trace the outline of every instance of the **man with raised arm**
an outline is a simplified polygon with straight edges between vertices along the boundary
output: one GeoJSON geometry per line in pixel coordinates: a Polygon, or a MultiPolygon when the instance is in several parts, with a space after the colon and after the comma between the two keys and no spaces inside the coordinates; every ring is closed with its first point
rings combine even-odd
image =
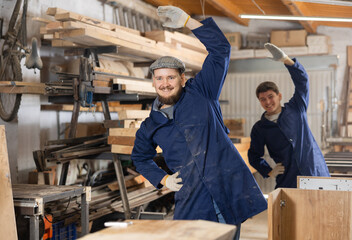
{"type": "Polygon", "coordinates": [[[265,47],[272,55],[273,60],[283,62],[290,74],[295,87],[295,91],[293,96],[290,101],[281,106],[281,102],[282,96],[276,84],[272,82],[264,82],[259,85],[256,90],[256,95],[261,105],[265,111],[260,119],[253,127],[251,133],[251,142],[248,156],[250,164],[264,177],[276,177],[276,188],[282,187],[295,188],[297,185],[297,176],[330,176],[323,155],[310,130],[307,119],[307,111],[309,99],[309,83],[308,76],[304,68],[295,58],[291,59],[279,48],[272,44],[266,42],[265,47]],[[267,161],[263,158],[264,152],[264,146],[266,146],[270,156],[276,163],[275,167],[271,168],[267,161]]]}
{"type": "Polygon", "coordinates": [[[136,135],[132,158],[137,170],[144,176],[157,188],[165,186],[175,192],[175,206],[174,219],[200,219],[238,225],[235,239],[239,239],[240,224],[248,218],[266,209],[267,204],[257,184],[245,163],[227,135],[228,131],[223,122],[219,101],[219,97],[228,69],[231,47],[227,40],[211,17],[200,22],[192,18],[182,10],[176,7],[166,6],[157,8],[159,16],[167,19],[163,26],[171,28],[189,27],[193,33],[206,47],[208,55],[203,64],[202,69],[195,77],[186,81],[184,72],[186,67],[183,62],[176,58],[170,56],[162,57],[151,64],[150,69],[153,76],[153,82],[158,96],[154,101],[150,115],[142,124],[136,135]],[[153,160],[157,145],[161,147],[166,164],[173,174],[169,175],[157,166],[153,160]]]}

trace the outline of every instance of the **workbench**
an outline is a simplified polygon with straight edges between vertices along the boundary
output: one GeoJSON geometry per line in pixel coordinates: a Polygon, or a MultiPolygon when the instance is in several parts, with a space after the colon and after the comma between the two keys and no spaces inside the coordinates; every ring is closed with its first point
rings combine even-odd
{"type": "Polygon", "coordinates": [[[30,240],[39,240],[39,217],[44,215],[44,208],[46,203],[58,200],[62,200],[66,198],[81,197],[81,225],[82,229],[81,236],[85,236],[88,232],[89,218],[89,202],[91,198],[91,187],[75,186],[60,186],[46,185],[24,184],[13,184],[12,186],[14,203],[15,208],[17,208],[20,214],[28,216],[30,220],[30,240]]]}
{"type": "Polygon", "coordinates": [[[117,239],[132,240],[138,239],[139,240],[166,240],[164,239],[173,240],[185,239],[192,240],[232,240],[237,226],[202,220],[129,220],[126,222],[131,223],[126,227],[109,227],[94,233],[89,234],[82,238],[82,240],[113,240],[117,239]]]}

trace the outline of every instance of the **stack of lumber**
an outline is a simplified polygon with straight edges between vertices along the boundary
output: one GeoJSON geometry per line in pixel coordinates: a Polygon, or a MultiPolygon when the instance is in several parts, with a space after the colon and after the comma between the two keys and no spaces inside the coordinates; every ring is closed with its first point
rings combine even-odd
{"type": "MultiPolygon", "coordinates": [[[[59,47],[86,47],[107,46],[118,45],[118,54],[133,55],[139,57],[147,58],[153,60],[166,55],[170,55],[179,58],[185,63],[188,68],[195,70],[200,70],[206,55],[203,51],[194,50],[203,47],[189,48],[187,46],[194,46],[193,41],[187,44],[182,43],[177,45],[161,41],[156,41],[146,37],[141,36],[139,31],[95,19],[62,9],[56,8],[48,8],[47,14],[54,17],[54,21],[48,23],[41,31],[43,38],[51,41],[52,46],[59,47]]],[[[189,39],[188,35],[184,35],[185,38],[189,39]]]]}
{"type": "MultiPolygon", "coordinates": [[[[109,129],[108,144],[111,144],[111,152],[119,154],[125,154],[129,155],[132,154],[132,150],[134,145],[135,137],[136,133],[139,128],[142,121],[149,116],[151,110],[128,110],[124,111],[118,111],[119,120],[106,122],[106,124],[109,124],[112,128],[109,129]]],[[[158,146],[157,151],[159,153],[161,153],[161,150],[158,146]]]]}
{"type": "MultiPolygon", "coordinates": [[[[105,215],[112,213],[116,211],[123,212],[123,206],[119,191],[118,183],[115,181],[91,188],[91,200],[89,203],[89,220],[93,221],[105,215]]],[[[149,202],[157,199],[171,192],[171,191],[167,189],[159,190],[155,189],[145,178],[132,170],[126,169],[130,173],[125,178],[125,183],[127,190],[127,196],[129,200],[130,207],[133,208],[137,207],[149,202]]],[[[51,213],[55,222],[65,220],[66,224],[70,222],[79,222],[80,214],[80,206],[81,198],[76,198],[74,199],[66,199],[46,204],[46,210],[50,209],[50,213],[51,213]]]]}
{"type": "Polygon", "coordinates": [[[38,150],[33,152],[34,158],[38,171],[44,171],[46,162],[64,162],[75,159],[86,158],[89,156],[99,154],[105,152],[109,152],[111,148],[107,143],[107,137],[100,135],[94,135],[96,136],[74,138],[58,140],[52,140],[45,142],[45,150],[38,150]]]}
{"type": "MultiPolygon", "coordinates": [[[[109,107],[109,111],[112,112],[117,112],[127,110],[139,110],[142,108],[142,104],[122,104],[119,102],[110,102],[108,103],[109,107]]],[[[73,105],[71,104],[42,104],[41,107],[41,111],[68,111],[72,112],[73,110],[73,105]]],[[[94,110],[94,112],[103,112],[103,110],[102,106],[100,102],[98,102],[94,105],[96,105],[94,109],[87,107],[80,107],[80,111],[83,112],[88,112],[94,110]]]]}

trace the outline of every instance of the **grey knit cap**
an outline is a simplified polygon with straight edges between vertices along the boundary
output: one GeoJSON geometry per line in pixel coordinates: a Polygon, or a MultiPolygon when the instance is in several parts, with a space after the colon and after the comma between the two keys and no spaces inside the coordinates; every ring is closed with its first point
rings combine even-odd
{"type": "Polygon", "coordinates": [[[149,69],[151,73],[155,73],[154,72],[155,69],[166,68],[179,69],[183,74],[185,71],[185,65],[182,61],[177,58],[169,56],[165,56],[158,59],[150,65],[149,69]]]}

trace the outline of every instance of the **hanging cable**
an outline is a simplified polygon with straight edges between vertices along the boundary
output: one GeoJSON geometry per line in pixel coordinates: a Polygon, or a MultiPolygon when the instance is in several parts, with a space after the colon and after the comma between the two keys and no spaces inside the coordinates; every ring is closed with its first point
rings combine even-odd
{"type": "Polygon", "coordinates": [[[265,15],[266,15],[264,11],[255,1],[256,0],[252,0],[253,4],[256,5],[257,8],[265,15]]]}

